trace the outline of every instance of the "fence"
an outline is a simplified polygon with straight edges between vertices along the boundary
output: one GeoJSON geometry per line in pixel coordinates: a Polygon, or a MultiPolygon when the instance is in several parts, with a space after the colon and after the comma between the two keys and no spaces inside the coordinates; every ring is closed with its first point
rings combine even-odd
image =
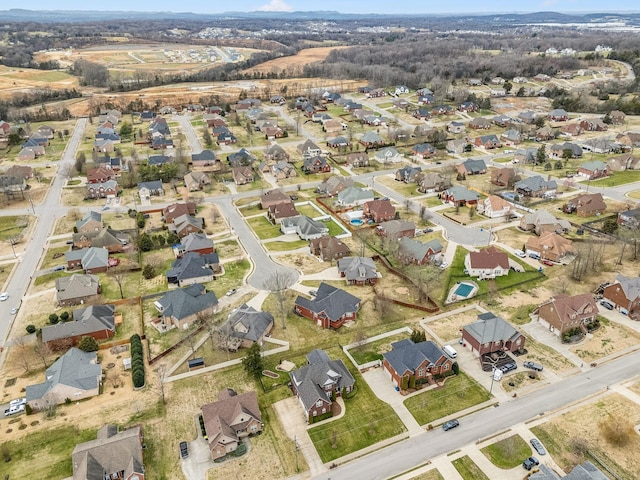
{"type": "Polygon", "coordinates": [[[403,327],[398,329],[374,336],[361,343],[354,343],[342,347],[342,350],[356,368],[361,371],[372,367],[381,366],[381,360],[375,360],[362,364],[358,364],[349,351],[350,349],[362,346],[376,341],[385,338],[401,333],[406,333],[411,336],[412,330],[410,327],[403,327]]]}

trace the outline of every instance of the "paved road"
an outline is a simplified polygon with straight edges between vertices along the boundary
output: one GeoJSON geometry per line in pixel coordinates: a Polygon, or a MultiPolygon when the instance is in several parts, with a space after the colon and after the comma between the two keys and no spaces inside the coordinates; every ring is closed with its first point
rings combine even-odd
{"type": "Polygon", "coordinates": [[[461,426],[447,433],[438,428],[403,441],[351,462],[329,472],[313,477],[317,479],[348,480],[355,478],[365,478],[373,480],[390,478],[424,463],[432,458],[458,449],[466,445],[509,428],[514,425],[536,417],[545,412],[553,411],[585,398],[592,394],[605,391],[607,386],[630,378],[637,374],[637,366],[640,361],[640,350],[636,352],[588,371],[524,396],[501,404],[494,409],[481,411],[460,419],[461,426]]]}
{"type": "MultiPolygon", "coordinates": [[[[73,164],[75,153],[80,142],[88,120],[83,118],[77,121],[76,126],[61,160],[58,163],[58,171],[52,182],[50,190],[44,201],[39,205],[35,207],[36,225],[33,231],[33,237],[29,242],[27,248],[15,269],[7,290],[10,298],[5,302],[0,303],[0,319],[10,319],[10,321],[0,321],[0,346],[5,344],[14,318],[10,313],[11,308],[19,305],[28,288],[32,276],[36,269],[46,245],[47,240],[53,230],[57,218],[67,214],[67,207],[59,204],[64,178],[63,173],[65,165],[73,164]]],[[[19,250],[24,247],[20,243],[15,249],[19,250]]]]}
{"type": "Polygon", "coordinates": [[[174,115],[173,118],[175,120],[179,123],[187,141],[191,149],[191,154],[197,154],[202,152],[203,150],[196,132],[194,128],[190,123],[192,118],[190,115],[174,115]]]}

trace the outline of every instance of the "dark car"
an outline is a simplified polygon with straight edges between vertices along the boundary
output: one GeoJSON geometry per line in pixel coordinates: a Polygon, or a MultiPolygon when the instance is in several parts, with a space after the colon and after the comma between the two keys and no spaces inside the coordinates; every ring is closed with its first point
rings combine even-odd
{"type": "Polygon", "coordinates": [[[610,302],[603,300],[601,300],[600,303],[603,307],[609,310],[613,310],[614,308],[613,304],[610,303],[610,302]]]}
{"type": "Polygon", "coordinates": [[[444,423],[442,426],[443,430],[447,431],[451,429],[455,428],[459,426],[459,422],[457,419],[453,419],[444,423]]]}
{"type": "Polygon", "coordinates": [[[500,367],[500,370],[504,373],[517,369],[517,364],[514,362],[510,362],[500,367]]]}
{"type": "Polygon", "coordinates": [[[533,447],[539,455],[546,455],[546,451],[545,449],[539,440],[535,438],[531,438],[530,442],[533,447]]]}
{"type": "Polygon", "coordinates": [[[529,471],[530,470],[534,467],[540,464],[537,458],[533,457],[528,457],[530,458],[525,459],[522,464],[525,469],[529,471]]]}
{"type": "Polygon", "coordinates": [[[524,361],[523,364],[524,367],[532,369],[537,371],[541,371],[543,370],[543,366],[541,364],[531,361],[524,361]]]}
{"type": "Polygon", "coordinates": [[[189,454],[188,449],[188,445],[186,441],[182,441],[179,445],[180,451],[180,455],[182,459],[184,459],[188,458],[189,454]]]}

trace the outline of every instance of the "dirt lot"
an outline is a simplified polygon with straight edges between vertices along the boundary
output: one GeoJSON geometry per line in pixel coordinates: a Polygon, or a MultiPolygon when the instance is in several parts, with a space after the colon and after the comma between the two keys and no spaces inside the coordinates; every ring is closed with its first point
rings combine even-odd
{"type": "Polygon", "coordinates": [[[615,352],[620,351],[637,344],[640,342],[640,334],[622,325],[619,325],[601,318],[601,328],[594,332],[592,337],[579,345],[570,349],[571,351],[575,353],[586,361],[590,362],[611,354],[615,352]]]}
{"type": "Polygon", "coordinates": [[[346,46],[333,46],[331,47],[319,47],[304,49],[298,52],[296,55],[274,59],[245,70],[243,73],[253,73],[257,72],[264,73],[278,72],[285,71],[294,74],[300,74],[305,65],[322,61],[327,57],[332,50],[347,48],[346,46]]]}
{"type": "Polygon", "coordinates": [[[448,342],[460,337],[460,329],[465,325],[472,323],[477,320],[477,316],[478,312],[475,310],[472,310],[443,318],[433,322],[428,322],[428,327],[440,338],[445,342],[448,342]]]}
{"type": "Polygon", "coordinates": [[[289,265],[303,272],[303,274],[312,274],[321,272],[335,265],[328,262],[323,262],[319,261],[314,257],[309,254],[287,254],[285,255],[281,255],[277,257],[278,262],[289,265]]]}

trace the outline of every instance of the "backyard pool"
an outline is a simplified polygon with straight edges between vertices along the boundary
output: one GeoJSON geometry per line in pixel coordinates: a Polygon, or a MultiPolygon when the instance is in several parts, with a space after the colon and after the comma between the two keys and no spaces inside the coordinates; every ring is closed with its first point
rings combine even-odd
{"type": "Polygon", "coordinates": [[[458,296],[467,298],[472,291],[474,287],[474,286],[471,285],[466,283],[460,283],[454,293],[458,296]]]}
{"type": "Polygon", "coordinates": [[[364,221],[358,218],[355,218],[350,220],[350,223],[355,226],[359,226],[363,225],[364,221]]]}

